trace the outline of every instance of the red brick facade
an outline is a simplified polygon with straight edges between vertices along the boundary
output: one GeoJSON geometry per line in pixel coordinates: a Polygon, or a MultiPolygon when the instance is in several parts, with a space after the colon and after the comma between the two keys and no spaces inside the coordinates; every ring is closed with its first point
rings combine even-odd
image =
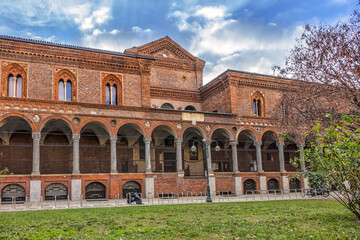
{"type": "MultiPolygon", "coordinates": [[[[196,154],[189,151],[194,139],[216,140],[223,151],[218,154],[213,153],[212,163],[215,191],[240,192],[236,183],[236,177],[242,178],[242,183],[248,179],[256,180],[256,189],[260,189],[260,176],[270,176],[278,181],[280,189],[284,189],[282,176],[292,175],[295,171],[284,162],[284,169],[279,168],[278,148],[283,142],[267,113],[274,107],[283,89],[293,89],[294,81],[244,72],[228,70],[203,87],[202,74],[205,62],[193,56],[168,37],[119,53],[0,36],[1,86],[0,119],[0,168],[8,168],[14,175],[2,177],[1,188],[9,184],[18,184],[24,188],[27,196],[31,196],[31,181],[41,180],[41,196],[45,195],[45,189],[51,183],[61,183],[67,187],[69,195],[73,194],[72,180],[81,179],[81,196],[86,196],[86,186],[95,181],[105,186],[107,199],[122,196],[124,184],[129,181],[139,183],[143,194],[147,194],[153,183],[152,194],[176,192],[205,192],[206,186],[204,158],[199,146],[196,154]],[[8,78],[11,73],[22,77],[22,98],[8,97],[8,78]],[[63,77],[72,81],[72,102],[58,101],[58,83],[63,77]],[[110,82],[117,85],[117,105],[105,105],[105,85],[110,82]],[[256,172],[257,162],[255,147],[255,142],[261,142],[262,159],[265,172],[256,172]],[[255,96],[262,101],[261,116],[254,116],[252,102],[255,96]],[[234,169],[231,140],[237,142],[238,171],[234,169]],[[39,175],[33,162],[39,150],[39,175]],[[160,108],[164,102],[176,106],[173,110],[160,108]],[[185,111],[185,106],[194,106],[197,111],[185,111]],[[150,155],[147,156],[146,141],[149,137],[150,155]],[[38,149],[34,133],[40,133],[38,149]],[[176,139],[183,140],[177,151],[176,139]],[[80,173],[75,173],[77,159],[80,173]],[[76,147],[79,153],[78,157],[74,156],[76,147]],[[115,150],[115,160],[111,162],[115,150]],[[78,140],[79,148],[74,142],[78,140]]],[[[297,143],[285,143],[285,155],[289,145],[297,143]]]]}

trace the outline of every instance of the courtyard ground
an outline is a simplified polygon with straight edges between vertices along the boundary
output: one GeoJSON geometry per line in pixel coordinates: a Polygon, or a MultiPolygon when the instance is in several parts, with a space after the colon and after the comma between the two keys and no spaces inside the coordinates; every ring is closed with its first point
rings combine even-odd
{"type": "Polygon", "coordinates": [[[332,200],[285,200],[281,201],[269,201],[226,203],[180,204],[149,206],[140,206],[76,209],[5,212],[0,213],[0,239],[177,239],[296,239],[360,239],[360,222],[355,220],[355,217],[338,203],[332,200]]]}

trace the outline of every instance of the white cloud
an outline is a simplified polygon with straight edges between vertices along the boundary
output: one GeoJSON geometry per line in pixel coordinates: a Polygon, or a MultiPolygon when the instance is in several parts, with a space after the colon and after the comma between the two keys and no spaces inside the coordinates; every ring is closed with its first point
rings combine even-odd
{"type": "Polygon", "coordinates": [[[107,22],[111,17],[110,12],[111,0],[103,1],[101,3],[91,2],[84,0],[54,0],[50,1],[40,0],[19,0],[14,5],[14,1],[6,0],[0,2],[0,15],[5,16],[21,24],[29,26],[57,26],[61,22],[68,21],[66,22],[74,23],[78,26],[80,30],[90,30],[107,22]]]}
{"type": "Polygon", "coordinates": [[[110,31],[110,34],[115,35],[119,33],[120,31],[116,29],[112,29],[114,30],[110,31]]]}
{"type": "Polygon", "coordinates": [[[132,27],[132,32],[139,33],[141,33],[146,32],[144,33],[148,32],[151,32],[151,29],[147,29],[143,30],[143,29],[137,26],[133,26],[135,27],[132,27]]]}
{"type": "Polygon", "coordinates": [[[197,10],[195,11],[194,16],[199,16],[203,17],[207,19],[211,19],[222,18],[224,17],[226,13],[226,9],[225,6],[219,5],[221,6],[215,6],[201,7],[197,10]]]}

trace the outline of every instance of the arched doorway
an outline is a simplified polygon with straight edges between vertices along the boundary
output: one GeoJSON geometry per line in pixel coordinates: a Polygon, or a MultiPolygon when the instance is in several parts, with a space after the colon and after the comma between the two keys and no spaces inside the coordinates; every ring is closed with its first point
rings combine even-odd
{"type": "Polygon", "coordinates": [[[135,193],[133,192],[140,193],[140,195],[142,191],[141,190],[141,186],[138,182],[134,181],[130,181],[126,182],[123,186],[123,198],[126,198],[126,195],[129,193],[135,193]]]}
{"type": "Polygon", "coordinates": [[[40,172],[43,174],[67,174],[72,173],[72,168],[73,148],[71,144],[72,142],[72,131],[70,127],[64,120],[58,119],[50,119],[44,126],[41,131],[40,152],[40,172]]]}
{"type": "Polygon", "coordinates": [[[153,146],[151,148],[151,156],[152,168],[154,172],[176,172],[176,157],[175,138],[175,134],[174,130],[170,127],[166,125],[160,125],[155,128],[152,132],[151,137],[153,141],[152,142],[153,146]]]}
{"type": "Polygon", "coordinates": [[[213,132],[212,137],[211,139],[216,141],[211,144],[211,155],[212,167],[214,172],[231,172],[233,167],[232,166],[232,151],[230,143],[230,137],[228,132],[224,129],[218,129],[213,132]],[[216,149],[217,143],[221,150],[217,151],[216,150],[216,149]]]}
{"type": "Polygon", "coordinates": [[[88,123],[82,127],[81,132],[79,148],[80,172],[83,173],[110,173],[110,143],[109,138],[110,136],[109,131],[105,124],[97,121],[93,121],[88,123]]]}
{"type": "Polygon", "coordinates": [[[262,160],[263,170],[266,172],[279,172],[280,170],[279,153],[277,145],[278,136],[272,131],[268,131],[263,134],[262,139],[262,147],[261,145],[262,151],[262,160]]]}
{"type": "Polygon", "coordinates": [[[279,181],[273,178],[271,179],[267,182],[267,189],[270,190],[277,190],[281,189],[279,187],[279,181]]]}
{"type": "Polygon", "coordinates": [[[249,191],[255,191],[256,189],[256,183],[255,181],[251,179],[246,179],[248,180],[244,181],[243,186],[245,195],[246,194],[248,194],[251,193],[249,194],[253,193],[249,191]]]}
{"type": "Polygon", "coordinates": [[[88,184],[85,189],[85,199],[105,199],[106,197],[106,189],[104,185],[102,183],[98,182],[93,182],[89,184],[88,184]]]}
{"type": "Polygon", "coordinates": [[[64,200],[68,199],[68,189],[64,184],[58,183],[54,183],[49,185],[48,185],[45,190],[45,200],[55,200],[55,196],[56,198],[56,200],[64,200]]]}
{"type": "Polygon", "coordinates": [[[145,149],[144,136],[143,129],[138,125],[134,123],[127,123],[120,127],[117,134],[117,168],[118,172],[125,173],[145,173],[145,149]]]}
{"type": "Polygon", "coordinates": [[[182,157],[183,155],[183,167],[185,176],[204,176],[205,172],[205,166],[206,162],[204,154],[204,150],[202,142],[205,136],[202,131],[198,128],[194,127],[189,127],[184,131],[183,136],[183,142],[182,146],[183,152],[182,157]],[[194,151],[191,150],[192,146],[196,146],[196,150],[194,151]],[[197,143],[200,142],[201,144],[197,143]]]}
{"type": "Polygon", "coordinates": [[[256,137],[255,133],[249,130],[242,130],[238,136],[238,143],[237,147],[238,153],[238,157],[239,171],[242,172],[257,172],[256,149],[254,143],[256,141],[256,137]]]}
{"type": "Polygon", "coordinates": [[[1,201],[4,202],[11,202],[13,198],[17,201],[25,201],[26,197],[26,193],[24,188],[21,185],[17,184],[9,184],[2,189],[2,196],[1,201]]]}
{"type": "Polygon", "coordinates": [[[10,173],[17,174],[31,174],[32,170],[32,155],[33,147],[32,130],[30,124],[24,119],[16,116],[12,116],[4,119],[0,122],[0,150],[1,154],[0,161],[0,169],[8,168],[10,173]]]}

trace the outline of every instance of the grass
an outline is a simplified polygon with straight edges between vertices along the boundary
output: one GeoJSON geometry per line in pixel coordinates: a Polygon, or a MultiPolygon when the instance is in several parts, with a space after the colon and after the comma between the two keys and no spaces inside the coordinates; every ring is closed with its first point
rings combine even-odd
{"type": "Polygon", "coordinates": [[[17,212],[6,212],[0,213],[0,239],[177,239],[306,239],[360,239],[360,222],[355,220],[354,216],[335,201],[325,200],[294,200],[290,201],[277,201],[255,202],[176,205],[141,206],[110,208],[86,209],[52,210],[17,212]]]}

